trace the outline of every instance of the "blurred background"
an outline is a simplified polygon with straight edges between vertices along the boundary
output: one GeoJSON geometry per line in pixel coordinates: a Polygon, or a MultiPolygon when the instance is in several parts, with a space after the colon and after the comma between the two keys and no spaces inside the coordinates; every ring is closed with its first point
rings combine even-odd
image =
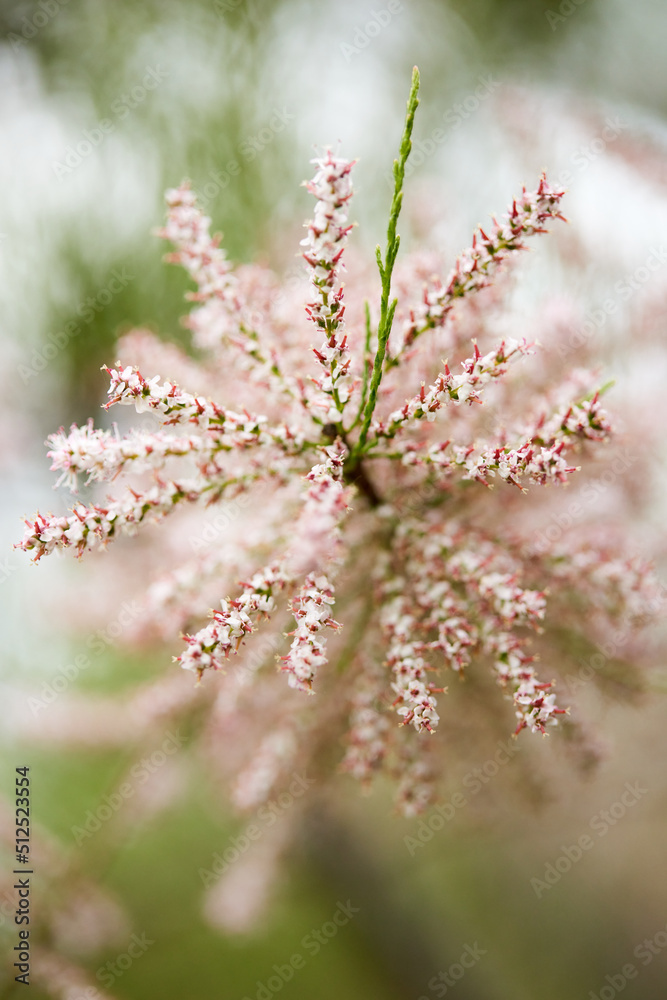
{"type": "MultiPolygon", "coordinates": [[[[450,818],[430,826],[394,818],[383,790],[363,799],[351,782],[341,782],[335,799],[314,796],[272,907],[253,932],[227,934],[202,910],[204,871],[244,833],[183,747],[170,758],[135,816],[129,800],[78,845],[76,829],[113,792],[130,762],[160,747],[72,749],[48,738],[48,710],[23,724],[30,698],[90,646],[90,635],[117,621],[122,597],[100,610],[84,568],[72,560],[45,560],[38,570],[10,546],[20,536],[22,515],[46,506],[52,483],[42,443],[47,433],[98,412],[106,388],[99,366],[115,361],[114,342],[129,327],[147,326],[180,343],[186,277],[161,263],[165,246],[150,233],[163,222],[163,190],[189,177],[235,261],[261,260],[290,275],[309,202],[301,186],[316,147],[338,143],[342,154],[359,159],[355,205],[358,245],[371,251],[386,226],[391,176],[413,64],[422,70],[422,96],[405,204],[405,242],[457,250],[468,245],[471,230],[545,169],[569,189],[565,209],[577,239],[572,268],[542,243],[531,259],[528,298],[569,289],[591,321],[600,367],[637,406],[666,379],[664,306],[667,302],[667,79],[664,68],[667,7],[658,0],[401,0],[328,4],[290,0],[43,0],[3,3],[0,10],[0,227],[2,499],[3,794],[10,795],[15,766],[31,766],[35,835],[43,845],[33,904],[63,890],[49,880],[60,872],[101,885],[109,899],[94,906],[86,892],[68,901],[58,940],[63,961],[86,971],[93,986],[75,987],[59,967],[31,996],[209,999],[244,997],[455,997],[464,1000],[663,997],[667,971],[666,795],[664,678],[659,670],[641,690],[597,691],[584,682],[575,695],[604,753],[593,771],[571,765],[556,739],[521,743],[521,784],[510,767],[470,778],[495,752],[451,735],[450,818]],[[633,294],[613,317],[594,319],[610,288],[633,279],[633,294]],[[349,900],[359,911],[329,936],[334,917],[349,900]],[[634,340],[637,317],[649,314],[651,337],[634,340]],[[289,977],[283,970],[297,952],[305,963],[289,977]],[[67,614],[61,594],[78,594],[75,613],[67,614]],[[661,265],[644,280],[645,261],[654,252],[661,265]],[[583,834],[592,834],[595,849],[575,851],[583,834]]],[[[112,628],[90,670],[78,670],[70,690],[91,696],[124,691],[164,670],[164,650],[133,655],[114,647],[112,628]]],[[[648,555],[664,516],[659,468],[654,502],[635,532],[648,555]]],[[[2,895],[0,931],[14,945],[12,882],[2,895]]],[[[0,981],[2,996],[20,995],[10,971],[0,981]]]]}

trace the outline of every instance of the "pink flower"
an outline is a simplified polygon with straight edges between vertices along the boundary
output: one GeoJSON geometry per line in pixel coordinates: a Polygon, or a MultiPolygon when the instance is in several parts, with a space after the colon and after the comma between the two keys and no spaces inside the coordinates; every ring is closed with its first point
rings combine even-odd
{"type": "MultiPolygon", "coordinates": [[[[563,191],[541,178],[537,190],[520,194],[502,220],[478,231],[445,278],[429,277],[416,304],[409,282],[392,275],[399,244],[397,228],[416,97],[414,87],[395,178],[386,252],[378,254],[381,294],[377,305],[365,271],[353,266],[345,288],[341,276],[348,241],[352,162],[326,151],[306,187],[316,203],[302,245],[309,282],[299,303],[293,281],[283,296],[277,276],[261,266],[233,267],[187,185],[168,193],[168,221],[161,232],[176,248],[170,259],[184,266],[196,285],[188,324],[201,361],[141,333],[124,340],[123,351],[135,344],[143,363],[106,368],[110,381],[106,406],[128,406],[157,420],[157,429],[119,433],[86,425],[50,435],[48,453],[61,484],[125,482],[123,495],[75,505],[67,515],[35,515],[18,546],[38,558],[60,548],[82,555],[158,519],[169,521],[171,547],[159,552],[165,572],[149,592],[145,621],[189,629],[176,662],[198,676],[217,673],[215,708],[205,734],[220,760],[236,757],[242,780],[233,793],[239,808],[250,808],[275,786],[296,758],[329,759],[329,744],[345,747],[342,767],[366,784],[379,769],[398,779],[400,807],[409,815],[425,807],[435,794],[437,729],[447,723],[446,679],[489,670],[511,704],[516,732],[548,733],[564,714],[554,681],[561,655],[555,647],[538,674],[531,640],[540,633],[549,652],[549,626],[560,613],[587,638],[619,618],[636,623],[656,600],[656,585],[644,564],[592,546],[530,546],[522,534],[550,486],[574,483],[612,438],[612,426],[592,377],[574,367],[555,389],[535,375],[536,346],[498,333],[495,318],[466,327],[465,307],[455,336],[444,329],[457,302],[485,305],[480,293],[559,212],[563,191]],[[196,509],[243,495],[249,514],[204,537],[203,552],[179,565],[184,518],[195,518],[196,509]],[[152,373],[170,358],[195,393],[152,373]],[[239,683],[219,677],[237,656],[239,683]],[[443,359],[443,343],[457,358],[443,359]]],[[[427,274],[421,255],[407,274],[427,274]]]]}

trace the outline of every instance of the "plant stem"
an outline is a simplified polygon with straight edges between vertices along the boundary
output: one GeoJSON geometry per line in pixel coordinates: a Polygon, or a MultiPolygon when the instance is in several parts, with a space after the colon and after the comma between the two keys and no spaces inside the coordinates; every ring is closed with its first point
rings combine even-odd
{"type": "Polygon", "coordinates": [[[396,298],[390,302],[392,272],[400,244],[400,236],[395,232],[402,205],[404,175],[406,163],[412,148],[411,137],[416,110],[419,102],[418,97],[420,79],[418,68],[414,67],[405,123],[398,159],[394,161],[394,191],[387,231],[387,245],[383,261],[380,245],[376,249],[376,257],[382,285],[378,331],[378,343],[360,437],[351,457],[353,462],[358,461],[364,451],[382,377],[386,350],[397,302],[396,298]]]}
{"type": "Polygon", "coordinates": [[[361,419],[365,409],[367,398],[371,359],[370,354],[370,347],[372,334],[370,308],[368,300],[365,300],[364,304],[365,316],[365,341],[363,359],[363,372],[362,393],[361,400],[357,414],[350,430],[358,424],[361,419]]]}

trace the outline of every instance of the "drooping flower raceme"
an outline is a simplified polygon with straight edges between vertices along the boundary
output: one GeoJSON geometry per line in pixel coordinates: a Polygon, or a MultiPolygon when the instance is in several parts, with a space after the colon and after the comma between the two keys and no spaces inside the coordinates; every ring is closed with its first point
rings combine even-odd
{"type": "MultiPolygon", "coordinates": [[[[273,527],[247,539],[249,572],[230,590],[221,590],[208,619],[190,624],[175,661],[198,678],[248,668],[242,694],[221,684],[214,715],[239,739],[254,732],[258,758],[244,765],[257,791],[236,790],[238,802],[260,801],[295,761],[315,761],[323,742],[343,733],[343,768],[366,784],[383,768],[399,779],[399,802],[409,814],[427,805],[434,768],[429,749],[447,703],[445,679],[488,669],[514,706],[514,731],[548,732],[566,712],[553,684],[559,658],[538,669],[530,641],[547,635],[551,603],[571,620],[574,606],[586,609],[576,625],[582,632],[649,604],[653,586],[645,568],[637,565],[632,586],[622,588],[619,556],[583,547],[566,555],[554,546],[537,551],[521,535],[522,524],[544,492],[570,482],[613,433],[598,391],[583,392],[583,375],[552,394],[531,399],[529,357],[539,349],[523,340],[497,336],[481,347],[476,341],[444,361],[438,339],[465,304],[479,299],[533,238],[561,217],[562,190],[541,177],[534,191],[523,190],[502,219],[479,231],[446,278],[433,277],[406,302],[392,300],[392,277],[399,246],[396,230],[417,94],[415,79],[398,162],[386,253],[378,253],[382,290],[378,307],[353,272],[348,286],[341,280],[349,235],[354,163],[325,150],[307,187],[315,205],[303,244],[304,284],[300,314],[284,320],[292,294],[276,298],[277,279],[266,268],[234,269],[187,184],[167,193],[168,219],[161,235],[176,247],[169,259],[185,268],[197,287],[188,323],[199,358],[163,348],[145,332],[123,341],[142,350],[142,370],[128,363],[109,366],[108,410],[122,405],[158,420],[159,428],[122,433],[88,424],[51,434],[48,453],[60,482],[76,490],[80,476],[92,485],[126,481],[126,489],[90,504],[78,500],[69,514],[38,514],[29,520],[20,547],[37,559],[57,549],[81,555],[157,520],[178,526],[179,511],[245,497],[257,524],[273,527]],[[185,376],[208,388],[199,395],[149,369],[152,349],[157,360],[172,356],[185,376]]],[[[175,627],[201,613],[197,594],[224,578],[226,547],[214,535],[205,551],[152,587],[144,615],[165,635],[165,608],[172,608],[175,627]]],[[[237,549],[248,529],[230,525],[237,549]]],[[[461,334],[449,341],[458,352],[461,334]]]]}

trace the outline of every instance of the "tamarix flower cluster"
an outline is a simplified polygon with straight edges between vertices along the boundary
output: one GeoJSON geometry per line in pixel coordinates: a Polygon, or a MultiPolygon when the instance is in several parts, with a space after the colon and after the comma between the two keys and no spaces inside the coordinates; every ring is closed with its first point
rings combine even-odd
{"type": "Polygon", "coordinates": [[[448,689],[454,678],[491,675],[512,707],[505,731],[546,734],[569,712],[555,681],[560,658],[548,632],[562,623],[591,637],[615,620],[638,622],[654,605],[655,583],[644,564],[576,539],[537,547],[523,530],[545,491],[561,491],[614,435],[597,376],[576,368],[552,385],[531,362],[540,349],[526,340],[494,333],[492,292],[534,238],[561,224],[564,191],[541,176],[532,190],[521,189],[503,216],[480,228],[449,269],[418,253],[400,261],[397,229],[419,87],[415,73],[394,181],[386,248],[377,247],[378,288],[363,267],[350,267],[355,163],[328,149],[314,161],[314,176],[306,185],[313,209],[302,244],[304,285],[285,288],[267,266],[231,264],[187,183],[167,193],[167,222],[159,234],[175,247],[167,259],[185,268],[193,283],[189,353],[143,330],[123,338],[121,351],[136,351],[140,361],[109,366],[107,412],[123,406],[151,416],[155,426],[123,432],[89,423],[51,434],[48,454],[61,485],[116,483],[114,494],[76,502],[69,513],[34,515],[19,546],[37,559],[60,549],[81,556],[141,531],[157,521],[178,536],[184,515],[244,497],[237,519],[199,544],[194,558],[169,567],[147,592],[142,629],[173,640],[176,666],[191,673],[212,705],[207,738],[242,742],[248,758],[235,776],[235,800],[257,806],[300,769],[320,767],[322,745],[337,747],[339,767],[366,785],[381,771],[397,779],[399,804],[408,815],[425,807],[434,795],[433,741],[448,723],[448,689]]]}

